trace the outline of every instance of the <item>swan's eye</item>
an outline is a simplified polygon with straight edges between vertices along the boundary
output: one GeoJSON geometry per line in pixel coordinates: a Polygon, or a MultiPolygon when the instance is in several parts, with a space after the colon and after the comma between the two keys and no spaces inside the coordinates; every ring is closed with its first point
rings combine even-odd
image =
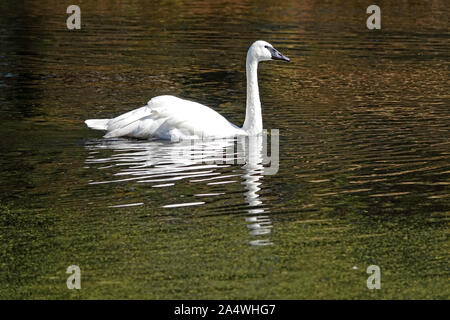
{"type": "Polygon", "coordinates": [[[269,51],[272,56],[276,50],[271,46],[265,45],[264,47],[269,51]]]}
{"type": "Polygon", "coordinates": [[[267,45],[263,46],[271,53],[272,56],[273,54],[273,52],[276,51],[272,46],[267,45]]]}

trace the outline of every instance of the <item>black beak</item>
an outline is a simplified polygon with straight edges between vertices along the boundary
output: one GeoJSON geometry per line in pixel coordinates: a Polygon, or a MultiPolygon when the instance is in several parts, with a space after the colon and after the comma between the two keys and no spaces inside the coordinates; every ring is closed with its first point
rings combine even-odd
{"type": "Polygon", "coordinates": [[[279,52],[279,51],[272,47],[266,46],[265,47],[270,51],[273,60],[280,60],[289,62],[290,60],[290,59],[279,52]]]}

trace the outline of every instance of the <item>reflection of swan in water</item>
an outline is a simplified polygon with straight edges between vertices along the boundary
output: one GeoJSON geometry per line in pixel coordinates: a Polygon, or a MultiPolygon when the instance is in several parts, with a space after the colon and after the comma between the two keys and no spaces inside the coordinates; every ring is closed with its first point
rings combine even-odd
{"type": "MultiPolygon", "coordinates": [[[[248,216],[246,220],[249,224],[247,225],[250,230],[250,234],[255,235],[266,235],[271,232],[272,224],[270,219],[267,215],[263,215],[266,210],[262,207],[263,203],[259,197],[258,192],[260,190],[259,185],[262,185],[259,181],[262,177],[264,169],[262,164],[263,160],[263,138],[260,134],[259,136],[252,136],[241,139],[245,141],[245,164],[242,168],[246,171],[243,175],[245,188],[247,189],[246,195],[246,201],[249,205],[248,216]]],[[[267,245],[272,243],[267,239],[256,239],[249,242],[254,245],[267,245]]]]}
{"type": "MultiPolygon", "coordinates": [[[[259,239],[270,234],[272,225],[261,200],[258,193],[264,169],[263,164],[263,136],[253,136],[251,137],[240,137],[236,139],[196,140],[183,140],[177,143],[173,143],[161,140],[145,141],[122,139],[110,140],[90,140],[85,147],[91,152],[86,160],[87,164],[96,166],[100,169],[114,170],[114,179],[103,181],[91,181],[90,184],[122,183],[132,181],[139,183],[147,183],[154,187],[168,187],[173,185],[178,181],[186,179],[193,181],[205,181],[225,179],[231,176],[238,176],[236,170],[222,169],[239,163],[244,171],[240,175],[243,179],[242,183],[246,189],[245,200],[248,206],[246,220],[251,235],[257,238],[250,241],[251,245],[266,245],[272,243],[267,239],[259,239]],[[109,153],[105,157],[101,156],[106,152],[109,153]]],[[[170,204],[162,207],[169,208],[204,204],[204,202],[190,202],[178,204],[170,204]]]]}

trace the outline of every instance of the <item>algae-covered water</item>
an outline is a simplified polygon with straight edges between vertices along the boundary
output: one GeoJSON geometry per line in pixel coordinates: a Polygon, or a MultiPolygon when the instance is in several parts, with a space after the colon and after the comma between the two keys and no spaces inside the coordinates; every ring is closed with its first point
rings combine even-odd
{"type": "Polygon", "coordinates": [[[7,0],[0,3],[0,215],[0,299],[13,299],[446,299],[450,297],[448,240],[450,151],[449,60],[449,9],[446,1],[377,2],[382,12],[382,30],[367,30],[366,3],[359,1],[118,1],[81,1],[81,30],[66,29],[68,3],[50,0],[21,4],[7,0]],[[264,176],[260,149],[233,153],[234,161],[219,164],[214,160],[230,142],[206,143],[195,146],[192,157],[186,157],[183,144],[126,139],[104,139],[100,132],[86,129],[84,119],[111,117],[145,104],[153,95],[172,94],[209,105],[240,126],[245,116],[245,57],[249,44],[258,39],[266,40],[291,59],[291,63],[264,62],[258,71],[265,128],[279,139],[279,167],[277,173],[264,176]],[[68,290],[66,269],[73,264],[81,269],[81,290],[68,290]],[[368,270],[371,265],[379,266],[381,289],[367,289],[368,270]]]}

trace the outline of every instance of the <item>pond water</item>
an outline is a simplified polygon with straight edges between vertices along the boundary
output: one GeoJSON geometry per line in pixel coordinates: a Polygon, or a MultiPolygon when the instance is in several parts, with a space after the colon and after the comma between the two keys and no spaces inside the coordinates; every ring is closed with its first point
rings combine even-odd
{"type": "Polygon", "coordinates": [[[382,12],[382,30],[366,29],[366,4],[359,1],[310,1],[280,3],[275,1],[127,1],[83,1],[81,30],[66,29],[66,4],[47,0],[20,6],[9,0],[1,2],[0,33],[0,165],[0,298],[89,299],[93,298],[198,299],[356,299],[449,298],[448,238],[450,153],[449,142],[449,7],[445,1],[377,2],[382,12]],[[265,62],[258,67],[264,126],[271,134],[267,140],[279,139],[279,166],[275,174],[264,174],[261,145],[239,149],[246,141],[203,142],[184,152],[187,147],[179,143],[102,138],[102,133],[85,128],[84,119],[109,118],[144,105],[152,96],[171,94],[208,105],[239,126],[245,117],[245,54],[252,41],[264,39],[291,59],[291,63],[265,62]],[[82,290],[68,290],[66,268],[78,264],[82,275],[82,290]],[[369,290],[366,285],[370,264],[381,268],[381,290],[369,290]],[[215,161],[229,145],[236,147],[229,163],[215,161]]]}

